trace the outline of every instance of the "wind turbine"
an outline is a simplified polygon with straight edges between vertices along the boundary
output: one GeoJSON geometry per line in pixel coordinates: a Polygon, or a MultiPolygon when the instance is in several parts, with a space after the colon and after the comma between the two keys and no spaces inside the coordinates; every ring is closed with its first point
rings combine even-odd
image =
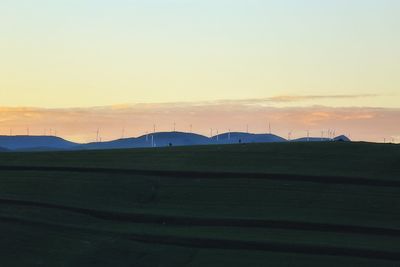
{"type": "Polygon", "coordinates": [[[271,131],[271,123],[269,121],[269,134],[273,133],[271,131]]]}
{"type": "Polygon", "coordinates": [[[190,133],[192,133],[192,124],[190,124],[190,133]]]}
{"type": "Polygon", "coordinates": [[[310,133],[308,129],[307,131],[307,140],[309,143],[310,139],[310,133]]]}
{"type": "MultiPolygon", "coordinates": [[[[97,128],[96,135],[96,142],[100,141],[99,140],[99,128],[97,128]]],[[[51,134],[51,133],[50,132],[50,134],[51,134]]]]}
{"type": "Polygon", "coordinates": [[[216,138],[218,142],[219,140],[219,132],[217,128],[217,133],[216,138]]]}
{"type": "Polygon", "coordinates": [[[228,129],[228,140],[230,140],[231,131],[232,130],[228,129]]]}

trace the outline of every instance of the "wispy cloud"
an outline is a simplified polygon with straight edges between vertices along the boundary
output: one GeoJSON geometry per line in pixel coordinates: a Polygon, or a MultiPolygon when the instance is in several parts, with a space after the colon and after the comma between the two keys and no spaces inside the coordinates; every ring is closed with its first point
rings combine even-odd
{"type": "Polygon", "coordinates": [[[336,95],[281,95],[269,97],[259,98],[235,99],[221,99],[210,101],[182,102],[151,103],[121,104],[103,107],[98,107],[99,109],[106,108],[111,108],[115,110],[122,110],[130,108],[135,108],[150,109],[166,107],[195,107],[212,106],[216,106],[243,105],[258,105],[269,104],[271,107],[273,104],[284,103],[295,103],[308,101],[313,100],[320,100],[341,99],[345,100],[347,99],[370,98],[380,97],[383,95],[375,94],[338,94],[336,95]]]}
{"type": "Polygon", "coordinates": [[[300,102],[314,100],[330,100],[335,99],[342,100],[349,99],[368,98],[372,98],[382,96],[377,94],[338,94],[336,95],[282,95],[263,98],[254,98],[235,100],[221,100],[215,101],[215,103],[234,104],[246,104],[275,103],[281,103],[296,102],[300,102]]]}
{"type": "Polygon", "coordinates": [[[268,98],[268,101],[269,100],[273,102],[288,102],[301,101],[312,100],[331,99],[347,99],[364,98],[377,97],[381,95],[373,94],[356,94],[358,95],[352,94],[354,95],[291,95],[277,96],[268,98]]]}

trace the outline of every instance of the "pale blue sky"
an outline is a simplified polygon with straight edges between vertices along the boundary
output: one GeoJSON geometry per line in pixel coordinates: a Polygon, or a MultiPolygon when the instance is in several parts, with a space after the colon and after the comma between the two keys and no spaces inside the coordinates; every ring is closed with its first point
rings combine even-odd
{"type": "Polygon", "coordinates": [[[400,1],[391,0],[338,0],[334,1],[300,0],[267,1],[263,0],[230,1],[224,0],[179,1],[175,0],[141,1],[115,0],[111,1],[89,0],[35,0],[1,0],[0,5],[0,106],[25,106],[58,107],[110,105],[124,103],[192,101],[259,98],[287,95],[303,95],[372,94],[381,96],[363,98],[355,103],[354,99],[333,99],[316,102],[307,102],[307,105],[320,104],[335,106],[348,105],[394,107],[399,107],[400,65],[400,1]]]}

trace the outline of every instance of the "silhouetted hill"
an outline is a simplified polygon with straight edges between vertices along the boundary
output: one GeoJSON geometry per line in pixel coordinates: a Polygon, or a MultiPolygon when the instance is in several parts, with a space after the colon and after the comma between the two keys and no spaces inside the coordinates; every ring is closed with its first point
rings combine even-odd
{"type": "Polygon", "coordinates": [[[335,136],[334,141],[344,141],[348,142],[351,141],[348,137],[344,135],[341,135],[336,137],[335,136]]]}
{"type": "Polygon", "coordinates": [[[347,141],[345,142],[351,141],[349,138],[343,135],[339,135],[341,136],[334,137],[333,139],[329,138],[315,137],[305,137],[292,140],[294,142],[314,142],[337,141],[347,141]]]}
{"type": "Polygon", "coordinates": [[[210,144],[210,140],[208,137],[201,135],[192,133],[178,132],[161,132],[149,135],[146,142],[146,135],[138,138],[138,140],[151,144],[151,139],[153,135],[154,142],[156,146],[169,146],[169,144],[176,146],[199,145],[203,145],[210,144]]]}
{"type": "MultiPolygon", "coordinates": [[[[55,136],[0,136],[0,149],[15,151],[40,151],[63,150],[78,150],[113,149],[140,148],[151,147],[182,146],[203,145],[222,144],[255,143],[284,142],[288,140],[273,134],[258,134],[239,132],[223,133],[211,138],[201,135],[193,133],[177,132],[159,132],[152,133],[135,138],[127,138],[103,142],[95,142],[84,144],[74,143],[55,136]]],[[[306,138],[291,140],[294,142],[302,142],[331,141],[331,139],[315,137],[306,138]]],[[[334,141],[350,141],[350,139],[343,135],[333,138],[334,141]]]]}
{"type": "Polygon", "coordinates": [[[273,134],[258,134],[239,132],[232,132],[230,133],[225,133],[218,135],[212,137],[212,143],[222,144],[226,144],[245,143],[258,143],[279,142],[284,142],[288,140],[273,134]]]}
{"type": "Polygon", "coordinates": [[[115,149],[130,148],[134,148],[138,147],[137,144],[137,138],[126,138],[122,139],[119,139],[110,141],[102,142],[95,142],[79,145],[73,149],[115,149]]]}
{"type": "Polygon", "coordinates": [[[210,139],[204,136],[197,134],[192,133],[176,132],[158,132],[141,136],[136,138],[132,138],[120,139],[111,141],[103,142],[97,142],[86,144],[81,145],[76,148],[85,149],[114,149],[131,148],[135,148],[152,147],[153,145],[157,147],[163,147],[171,145],[174,146],[202,145],[210,144],[210,139]]]}
{"type": "Polygon", "coordinates": [[[0,147],[2,147],[11,150],[46,150],[65,149],[69,149],[77,145],[77,144],[63,139],[58,137],[52,136],[0,136],[0,147]]]}
{"type": "Polygon", "coordinates": [[[333,140],[329,138],[315,137],[301,137],[303,138],[299,138],[291,140],[293,142],[320,142],[331,141],[333,140]]]}

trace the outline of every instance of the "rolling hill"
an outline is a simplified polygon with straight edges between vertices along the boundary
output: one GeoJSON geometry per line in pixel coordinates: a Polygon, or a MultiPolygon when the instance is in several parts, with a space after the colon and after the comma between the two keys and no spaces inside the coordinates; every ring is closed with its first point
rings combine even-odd
{"type": "Polygon", "coordinates": [[[222,144],[227,144],[248,143],[260,143],[279,142],[283,142],[287,141],[287,140],[283,138],[276,135],[270,134],[256,134],[240,132],[233,132],[229,133],[225,133],[211,137],[211,143],[222,144]]]}
{"type": "Polygon", "coordinates": [[[340,135],[340,136],[335,137],[331,139],[332,138],[314,137],[304,137],[292,140],[292,142],[319,142],[336,141],[349,142],[351,141],[348,137],[344,135],[340,135]]]}
{"type": "MultiPolygon", "coordinates": [[[[155,147],[180,146],[209,145],[247,143],[259,143],[282,142],[286,142],[287,140],[276,135],[270,134],[257,134],[238,132],[225,133],[214,136],[211,138],[201,135],[193,133],[177,132],[157,132],[134,138],[135,137],[102,142],[95,142],[83,144],[74,143],[55,136],[0,136],[0,146],[8,150],[17,151],[40,151],[63,150],[91,150],[114,149],[123,149],[136,148],[155,147]]],[[[331,141],[330,139],[312,138],[301,138],[292,141],[302,142],[307,141],[331,141]]],[[[351,141],[345,136],[340,136],[333,139],[336,141],[340,140],[345,141],[351,141]]]]}
{"type": "Polygon", "coordinates": [[[58,137],[52,136],[26,136],[20,135],[22,136],[0,136],[0,147],[2,147],[11,150],[60,150],[70,149],[76,146],[78,144],[63,139],[58,137]]]}
{"type": "Polygon", "coordinates": [[[135,138],[120,139],[112,141],[106,142],[98,142],[86,144],[76,147],[82,149],[112,149],[133,148],[154,147],[177,146],[204,145],[210,144],[210,139],[204,136],[196,134],[191,133],[177,132],[159,132],[145,135],[135,138]]]}

